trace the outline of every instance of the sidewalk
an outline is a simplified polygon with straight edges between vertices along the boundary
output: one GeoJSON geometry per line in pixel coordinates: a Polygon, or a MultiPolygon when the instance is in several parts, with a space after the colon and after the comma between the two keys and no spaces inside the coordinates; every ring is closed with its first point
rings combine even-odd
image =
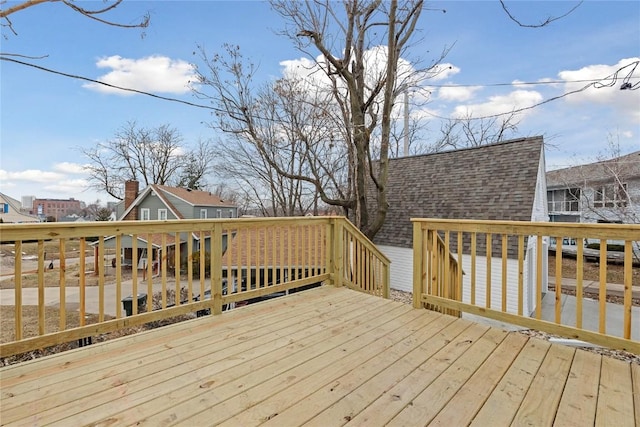
{"type": "MultiPolygon", "coordinates": [[[[606,333],[613,336],[623,337],[624,313],[624,306],[622,305],[607,302],[605,311],[606,333]]],[[[597,332],[599,331],[599,316],[600,310],[599,301],[587,298],[583,298],[582,305],[582,328],[586,330],[597,332]]],[[[561,299],[561,324],[574,327],[576,326],[577,301],[576,297],[562,294],[561,299]]],[[[555,322],[555,292],[549,292],[542,298],[542,319],[555,322]]],[[[631,338],[636,341],[640,341],[640,307],[632,305],[631,309],[632,323],[631,338]]]]}
{"type": "MultiPolygon", "coordinates": [[[[122,307],[122,302],[117,299],[116,293],[117,289],[115,284],[104,285],[104,313],[115,317],[118,305],[121,309],[121,313],[124,318],[125,313],[122,307]]],[[[86,313],[98,313],[100,299],[98,286],[85,287],[85,309],[86,313]]],[[[80,296],[80,287],[67,287],[65,290],[65,305],[67,310],[79,310],[80,296]]],[[[46,306],[60,307],[60,291],[58,287],[48,287],[44,289],[46,306]]],[[[38,305],[38,288],[24,288],[22,291],[22,305],[38,305]]],[[[0,292],[0,305],[15,305],[15,293],[14,289],[2,289],[0,292]]],[[[131,280],[122,281],[120,299],[133,295],[131,280]]],[[[148,289],[146,282],[139,282],[137,292],[146,294],[148,289]]],[[[154,281],[152,289],[154,293],[162,290],[162,284],[158,281],[154,281]]],[[[194,296],[200,294],[200,282],[193,282],[193,292],[194,296]]],[[[167,290],[175,289],[175,283],[167,284],[167,290]]]]}
{"type": "MultiPolygon", "coordinates": [[[[624,297],[624,284],[619,284],[607,283],[606,287],[608,296],[624,297]]],[[[598,294],[599,292],[600,285],[599,281],[583,280],[583,292],[598,294]]],[[[566,278],[562,278],[561,287],[563,289],[575,291],[577,286],[577,281],[574,279],[566,278]]],[[[640,299],[640,286],[632,286],[632,298],[640,299]]],[[[555,289],[555,277],[550,276],[548,281],[549,287],[553,286],[555,289]]]]}

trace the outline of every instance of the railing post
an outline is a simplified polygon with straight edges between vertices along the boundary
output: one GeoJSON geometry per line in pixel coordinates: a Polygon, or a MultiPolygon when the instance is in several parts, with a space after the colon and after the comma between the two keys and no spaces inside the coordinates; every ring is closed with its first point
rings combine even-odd
{"type": "Polygon", "coordinates": [[[421,223],[418,221],[414,221],[413,226],[413,308],[422,308],[421,298],[422,300],[422,289],[424,270],[423,236],[421,223]]]}
{"type": "Polygon", "coordinates": [[[335,219],[331,217],[325,226],[325,245],[324,256],[325,272],[329,274],[329,283],[333,285],[335,281],[334,251],[335,241],[334,231],[335,225],[335,219]]]}
{"type": "Polygon", "coordinates": [[[343,219],[339,218],[334,218],[332,221],[332,231],[331,235],[332,243],[332,249],[331,260],[332,266],[331,270],[332,276],[332,280],[335,287],[343,287],[343,278],[344,274],[343,270],[344,260],[343,262],[344,244],[343,236],[344,232],[344,228],[343,219]]]}
{"type": "MultiPolygon", "coordinates": [[[[213,227],[211,238],[211,265],[210,269],[211,281],[211,291],[213,302],[213,315],[222,314],[222,223],[216,222],[213,227]]],[[[227,284],[227,292],[230,294],[233,290],[233,286],[228,277],[227,284]]],[[[228,246],[230,243],[228,240],[228,246]]]]}
{"type": "Polygon", "coordinates": [[[388,299],[390,298],[390,284],[391,278],[390,265],[388,264],[383,264],[383,281],[384,279],[383,286],[383,298],[388,299]]]}

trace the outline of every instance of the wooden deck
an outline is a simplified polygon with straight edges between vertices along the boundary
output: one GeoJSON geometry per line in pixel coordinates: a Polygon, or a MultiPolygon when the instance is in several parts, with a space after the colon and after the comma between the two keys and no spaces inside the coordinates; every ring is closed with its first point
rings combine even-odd
{"type": "Polygon", "coordinates": [[[323,287],[216,315],[206,317],[1,369],[1,424],[10,425],[209,425],[249,426],[259,424],[281,426],[393,425],[398,426],[433,425],[455,426],[548,425],[581,425],[640,426],[640,366],[477,324],[342,288],[323,287]]]}

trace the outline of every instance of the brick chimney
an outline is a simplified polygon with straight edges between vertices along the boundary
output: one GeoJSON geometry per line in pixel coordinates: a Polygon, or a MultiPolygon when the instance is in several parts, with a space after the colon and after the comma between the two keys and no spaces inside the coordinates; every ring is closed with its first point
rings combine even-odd
{"type": "MultiPolygon", "coordinates": [[[[130,207],[138,195],[139,187],[139,182],[134,180],[130,180],[125,182],[125,192],[124,205],[125,211],[130,207]]],[[[126,216],[123,220],[138,220],[138,214],[137,209],[132,209],[126,216]]]]}

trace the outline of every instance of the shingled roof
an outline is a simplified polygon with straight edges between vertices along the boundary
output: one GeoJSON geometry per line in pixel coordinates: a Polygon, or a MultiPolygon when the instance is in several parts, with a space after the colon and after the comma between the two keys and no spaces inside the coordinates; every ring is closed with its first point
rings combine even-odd
{"type": "Polygon", "coordinates": [[[614,176],[624,177],[625,180],[640,178],[640,151],[636,151],[629,154],[607,160],[550,171],[546,174],[547,180],[547,184],[549,188],[565,188],[569,186],[575,186],[584,187],[588,183],[611,181],[614,176]]]}
{"type": "Polygon", "coordinates": [[[223,200],[215,194],[206,191],[186,189],[187,188],[174,187],[163,185],[154,184],[149,186],[158,192],[159,190],[170,194],[194,206],[232,207],[234,207],[234,204],[223,200]]]}
{"type": "Polygon", "coordinates": [[[390,159],[389,165],[388,198],[389,208],[384,225],[374,238],[376,244],[410,248],[412,244],[412,218],[476,219],[489,220],[516,220],[531,221],[537,180],[544,139],[540,136],[511,140],[483,146],[424,155],[390,159]]]}

